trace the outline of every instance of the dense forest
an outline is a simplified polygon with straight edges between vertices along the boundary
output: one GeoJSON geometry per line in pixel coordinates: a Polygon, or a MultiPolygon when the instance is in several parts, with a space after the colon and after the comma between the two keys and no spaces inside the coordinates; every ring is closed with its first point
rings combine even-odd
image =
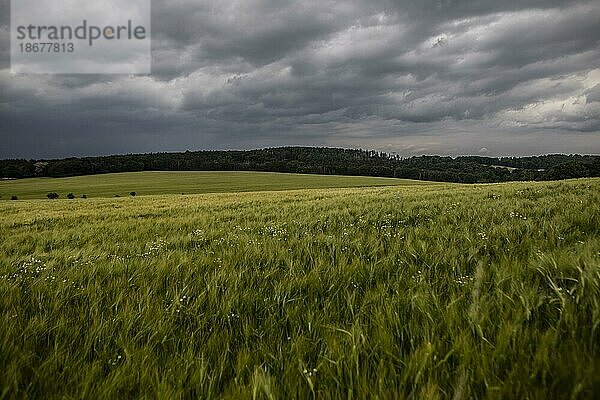
{"type": "Polygon", "coordinates": [[[137,171],[258,171],[318,174],[328,174],[392,177],[437,181],[472,183],[535,180],[552,180],[600,176],[600,156],[580,155],[550,155],[526,157],[503,157],[499,158],[475,156],[446,157],[438,156],[423,156],[407,158],[381,152],[332,148],[298,147],[283,147],[246,151],[197,151],[193,152],[137,154],[46,160],[0,160],[0,174],[1,178],[55,177],[137,171]]]}

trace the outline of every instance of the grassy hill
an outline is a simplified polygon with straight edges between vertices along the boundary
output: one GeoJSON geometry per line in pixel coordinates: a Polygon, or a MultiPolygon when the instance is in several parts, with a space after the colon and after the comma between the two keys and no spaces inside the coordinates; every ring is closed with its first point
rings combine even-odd
{"type": "Polygon", "coordinates": [[[0,199],[9,199],[13,196],[23,199],[45,199],[48,192],[57,192],[64,199],[69,192],[79,197],[84,194],[90,197],[101,197],[128,196],[133,190],[139,195],[215,193],[233,192],[271,191],[298,189],[355,187],[404,185],[423,185],[425,182],[402,179],[367,177],[333,176],[254,172],[133,172],[125,173],[56,178],[34,178],[0,181],[0,199]]]}
{"type": "MultiPolygon", "coordinates": [[[[304,190],[274,192],[152,196],[61,201],[38,200],[0,201],[0,398],[217,398],[230,399],[393,398],[443,399],[456,398],[595,398],[600,389],[600,179],[588,179],[553,183],[521,183],[486,185],[426,185],[304,190]]],[[[138,189],[131,180],[119,190],[138,189]]]]}
{"type": "Polygon", "coordinates": [[[241,151],[187,151],[183,153],[166,153],[134,154],[46,160],[0,160],[0,178],[59,177],[142,171],[255,171],[333,175],[389,177],[463,183],[484,183],[514,181],[551,180],[600,176],[600,157],[589,155],[570,155],[558,154],[528,157],[511,157],[495,158],[476,156],[461,156],[454,158],[446,156],[425,156],[405,158],[397,155],[374,151],[319,147],[281,147],[241,151]]]}

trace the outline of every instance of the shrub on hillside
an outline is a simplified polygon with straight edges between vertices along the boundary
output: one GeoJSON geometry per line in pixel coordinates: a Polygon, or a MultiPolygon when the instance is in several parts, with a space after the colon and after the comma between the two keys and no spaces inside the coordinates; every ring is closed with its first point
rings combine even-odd
{"type": "Polygon", "coordinates": [[[67,194],[67,198],[70,199],[74,199],[75,197],[76,196],[72,193],[68,193],[70,194],[67,194]]]}
{"type": "Polygon", "coordinates": [[[50,199],[57,199],[59,198],[59,194],[55,192],[50,192],[47,194],[47,198],[50,199]]]}

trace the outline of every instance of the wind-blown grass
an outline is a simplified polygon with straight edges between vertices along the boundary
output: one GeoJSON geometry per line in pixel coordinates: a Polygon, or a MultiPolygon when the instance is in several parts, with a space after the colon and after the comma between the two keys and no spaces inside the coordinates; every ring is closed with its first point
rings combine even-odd
{"type": "Polygon", "coordinates": [[[600,389],[600,179],[549,183],[525,183],[467,186],[424,186],[290,191],[284,192],[105,199],[2,202],[0,206],[0,396],[4,398],[321,398],[592,398],[600,389]]]}

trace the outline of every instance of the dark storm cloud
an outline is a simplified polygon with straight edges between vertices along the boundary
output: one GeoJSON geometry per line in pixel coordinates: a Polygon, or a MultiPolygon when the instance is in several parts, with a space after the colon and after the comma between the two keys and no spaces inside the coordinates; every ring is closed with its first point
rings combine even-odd
{"type": "MultiPolygon", "coordinates": [[[[152,76],[87,75],[10,75],[6,65],[0,73],[0,114],[2,142],[0,157],[39,156],[211,148],[249,148],[279,145],[320,145],[374,148],[406,154],[436,153],[449,154],[479,153],[482,148],[485,154],[523,154],[553,152],[600,152],[600,6],[594,1],[391,1],[381,0],[315,1],[247,0],[227,1],[153,1],[153,72],[152,76]]],[[[6,64],[8,36],[6,13],[0,13],[0,52],[6,64]]],[[[0,10],[7,10],[8,0],[0,0],[0,10]]]]}

